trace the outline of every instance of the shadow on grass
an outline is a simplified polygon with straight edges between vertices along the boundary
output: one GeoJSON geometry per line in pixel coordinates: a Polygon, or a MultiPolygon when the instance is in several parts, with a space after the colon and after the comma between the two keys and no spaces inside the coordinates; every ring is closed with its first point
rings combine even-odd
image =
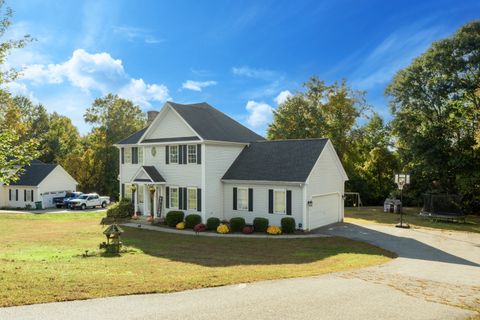
{"type": "Polygon", "coordinates": [[[125,232],[122,236],[122,242],[127,246],[141,250],[146,254],[171,260],[211,267],[221,267],[247,265],[303,264],[315,262],[343,254],[358,254],[351,259],[367,259],[365,255],[387,256],[393,259],[396,255],[388,251],[369,244],[339,237],[294,239],[260,239],[209,237],[172,234],[148,230],[124,227],[125,232]]]}
{"type": "Polygon", "coordinates": [[[406,237],[401,237],[363,227],[355,224],[347,223],[340,223],[318,229],[314,232],[347,238],[355,240],[367,242],[371,244],[376,245],[396,253],[399,257],[456,264],[479,267],[480,265],[476,263],[451,254],[414,239],[406,237]]]}

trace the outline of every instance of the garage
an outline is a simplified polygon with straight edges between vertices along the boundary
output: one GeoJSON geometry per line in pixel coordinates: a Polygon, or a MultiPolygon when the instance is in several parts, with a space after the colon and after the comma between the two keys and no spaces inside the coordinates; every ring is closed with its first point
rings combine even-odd
{"type": "Polygon", "coordinates": [[[343,220],[342,213],[342,199],[340,194],[336,192],[325,194],[312,196],[312,202],[310,207],[308,207],[309,217],[309,229],[311,230],[319,227],[338,222],[343,220]]]}

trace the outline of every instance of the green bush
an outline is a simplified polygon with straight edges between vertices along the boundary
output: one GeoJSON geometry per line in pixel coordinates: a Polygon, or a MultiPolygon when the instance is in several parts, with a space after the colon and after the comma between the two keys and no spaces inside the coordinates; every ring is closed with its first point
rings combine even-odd
{"type": "Polygon", "coordinates": [[[260,218],[258,217],[253,220],[254,231],[257,232],[266,232],[267,229],[269,225],[269,220],[266,218],[260,218]]]}
{"type": "Polygon", "coordinates": [[[242,231],[245,226],[245,219],[241,217],[235,217],[231,219],[230,220],[230,227],[232,232],[242,232],[242,231]]]}
{"type": "Polygon", "coordinates": [[[127,199],[123,199],[109,207],[106,213],[107,217],[115,219],[124,219],[129,218],[133,215],[134,211],[134,206],[132,202],[131,204],[131,201],[127,199]]]}
{"type": "Polygon", "coordinates": [[[206,227],[207,225],[207,230],[213,230],[215,231],[220,224],[220,219],[215,217],[211,217],[207,219],[206,227]]]}
{"type": "Polygon", "coordinates": [[[196,226],[195,225],[202,223],[202,219],[200,215],[196,214],[190,214],[185,217],[186,228],[192,229],[196,226]]]}
{"type": "Polygon", "coordinates": [[[172,210],[174,211],[169,211],[166,216],[166,224],[171,227],[176,227],[176,225],[184,220],[184,216],[185,216],[183,211],[178,211],[172,210]]]}
{"type": "Polygon", "coordinates": [[[296,224],[295,223],[295,219],[291,217],[285,217],[281,219],[281,224],[282,232],[285,233],[294,233],[295,231],[296,224]]]}

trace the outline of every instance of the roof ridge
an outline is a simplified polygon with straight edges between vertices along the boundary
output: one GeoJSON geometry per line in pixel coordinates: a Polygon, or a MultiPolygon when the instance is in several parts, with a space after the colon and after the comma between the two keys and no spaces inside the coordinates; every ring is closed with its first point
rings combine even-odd
{"type": "Polygon", "coordinates": [[[254,141],[257,142],[261,143],[274,142],[282,142],[299,141],[316,141],[325,140],[329,140],[329,138],[302,138],[304,139],[299,138],[297,139],[284,139],[270,140],[266,140],[254,141]]]}

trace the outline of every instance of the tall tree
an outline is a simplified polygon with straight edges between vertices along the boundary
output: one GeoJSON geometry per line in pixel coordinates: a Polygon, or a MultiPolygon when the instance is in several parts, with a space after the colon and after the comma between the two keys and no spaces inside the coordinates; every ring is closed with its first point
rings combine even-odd
{"type": "MultiPolygon", "coordinates": [[[[8,92],[0,89],[0,182],[7,184],[18,179],[25,165],[29,164],[37,155],[36,151],[37,141],[33,139],[22,141],[21,136],[22,132],[25,128],[15,127],[14,124],[21,124],[17,121],[10,123],[9,120],[16,120],[16,116],[14,110],[15,106],[12,98],[8,92]]],[[[6,40],[0,42],[0,86],[14,80],[18,77],[18,70],[11,68],[5,66],[6,59],[12,50],[22,48],[33,39],[28,34],[17,40],[6,40]]],[[[0,0],[0,38],[3,38],[6,32],[11,25],[11,20],[13,13],[11,8],[5,6],[5,2],[0,0]]]]}
{"type": "Polygon", "coordinates": [[[411,65],[397,73],[385,92],[392,98],[390,103],[394,118],[392,122],[393,131],[397,139],[397,146],[404,169],[412,171],[412,192],[417,197],[423,192],[434,188],[441,192],[458,193],[463,195],[467,210],[480,210],[480,171],[480,154],[475,142],[475,131],[479,131],[480,99],[478,92],[480,85],[480,21],[475,21],[462,27],[452,37],[436,42],[423,54],[413,61],[411,65]]]}
{"type": "Polygon", "coordinates": [[[88,108],[84,116],[85,121],[93,126],[89,139],[90,145],[94,152],[93,161],[99,171],[96,178],[98,191],[105,193],[113,197],[117,198],[119,193],[117,177],[119,170],[119,165],[118,150],[112,145],[142,128],[146,125],[146,120],[145,115],[138,106],[134,105],[131,101],[120,98],[117,95],[109,94],[102,98],[96,99],[90,108],[88,108]]]}

